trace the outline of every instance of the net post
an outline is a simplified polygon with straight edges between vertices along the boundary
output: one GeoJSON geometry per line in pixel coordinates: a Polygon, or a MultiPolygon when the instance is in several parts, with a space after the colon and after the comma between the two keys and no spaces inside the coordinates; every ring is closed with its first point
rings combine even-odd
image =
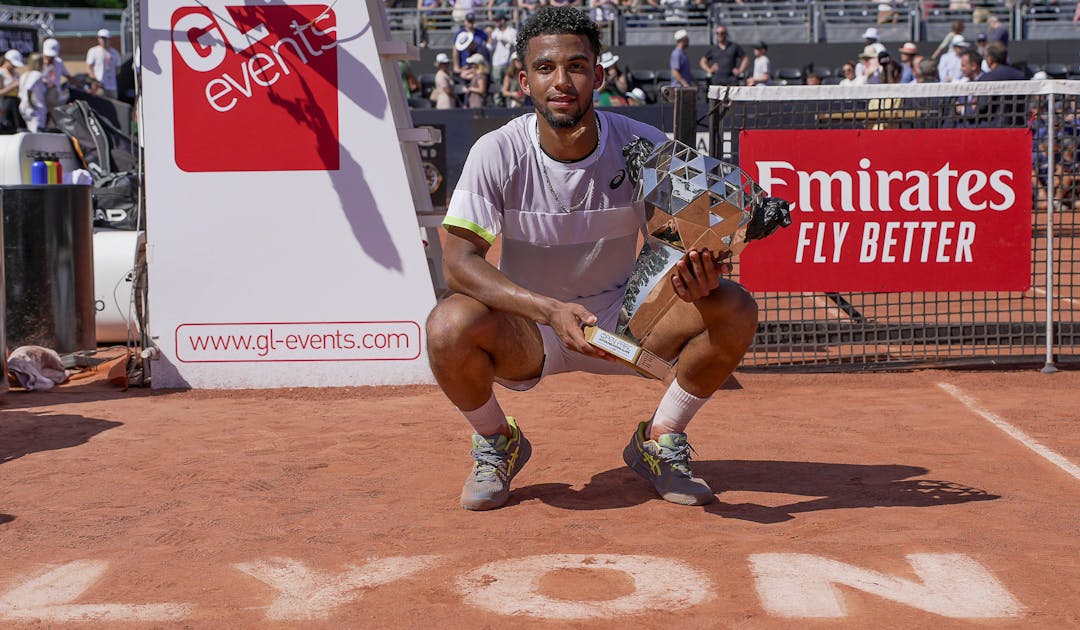
{"type": "Polygon", "coordinates": [[[1053,345],[1054,324],[1053,319],[1054,283],[1054,243],[1053,236],[1054,214],[1054,207],[1056,195],[1054,174],[1055,166],[1055,93],[1050,92],[1047,97],[1048,120],[1047,171],[1046,179],[1047,213],[1046,238],[1047,239],[1045,291],[1046,295],[1046,336],[1045,363],[1040,372],[1046,374],[1053,373],[1058,371],[1054,364],[1053,345]]]}

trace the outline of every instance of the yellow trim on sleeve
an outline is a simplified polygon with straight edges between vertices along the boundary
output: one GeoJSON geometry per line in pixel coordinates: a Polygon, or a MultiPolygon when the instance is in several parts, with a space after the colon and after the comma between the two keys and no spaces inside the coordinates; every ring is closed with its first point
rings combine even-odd
{"type": "Polygon", "coordinates": [[[442,224],[445,228],[451,226],[465,229],[478,235],[484,239],[490,244],[494,243],[496,236],[481,226],[467,220],[455,217],[446,216],[442,224]]]}

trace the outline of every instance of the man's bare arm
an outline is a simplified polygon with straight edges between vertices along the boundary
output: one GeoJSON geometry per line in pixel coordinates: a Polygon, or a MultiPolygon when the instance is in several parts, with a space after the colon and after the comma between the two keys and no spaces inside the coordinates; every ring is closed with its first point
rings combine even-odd
{"type": "Polygon", "coordinates": [[[446,229],[448,234],[444,249],[444,267],[449,289],[471,297],[493,309],[523,317],[535,322],[551,326],[570,349],[592,356],[603,357],[604,353],[586,342],[581,328],[582,324],[594,324],[597,318],[581,305],[563,302],[529,291],[513,282],[485,258],[490,246],[481,236],[467,230],[451,226],[446,229]]]}

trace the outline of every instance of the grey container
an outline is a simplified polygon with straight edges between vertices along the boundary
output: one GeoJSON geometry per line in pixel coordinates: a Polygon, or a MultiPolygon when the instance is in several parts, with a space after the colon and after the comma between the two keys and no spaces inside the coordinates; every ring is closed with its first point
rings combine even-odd
{"type": "Polygon", "coordinates": [[[5,288],[4,325],[8,347],[12,349],[25,345],[38,345],[53,349],[62,354],[96,349],[94,289],[93,214],[90,185],[21,185],[0,187],[0,206],[3,216],[5,288]]]}

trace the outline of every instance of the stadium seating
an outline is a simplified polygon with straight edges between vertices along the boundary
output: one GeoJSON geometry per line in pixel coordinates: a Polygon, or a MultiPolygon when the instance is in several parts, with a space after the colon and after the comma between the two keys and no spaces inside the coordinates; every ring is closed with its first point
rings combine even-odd
{"type": "Polygon", "coordinates": [[[779,68],[774,74],[774,83],[778,85],[798,85],[803,83],[803,73],[801,69],[787,67],[789,68],[779,68]]]}
{"type": "Polygon", "coordinates": [[[1069,75],[1069,69],[1067,65],[1062,63],[1046,63],[1042,70],[1047,74],[1049,79],[1067,79],[1069,75]]]}

